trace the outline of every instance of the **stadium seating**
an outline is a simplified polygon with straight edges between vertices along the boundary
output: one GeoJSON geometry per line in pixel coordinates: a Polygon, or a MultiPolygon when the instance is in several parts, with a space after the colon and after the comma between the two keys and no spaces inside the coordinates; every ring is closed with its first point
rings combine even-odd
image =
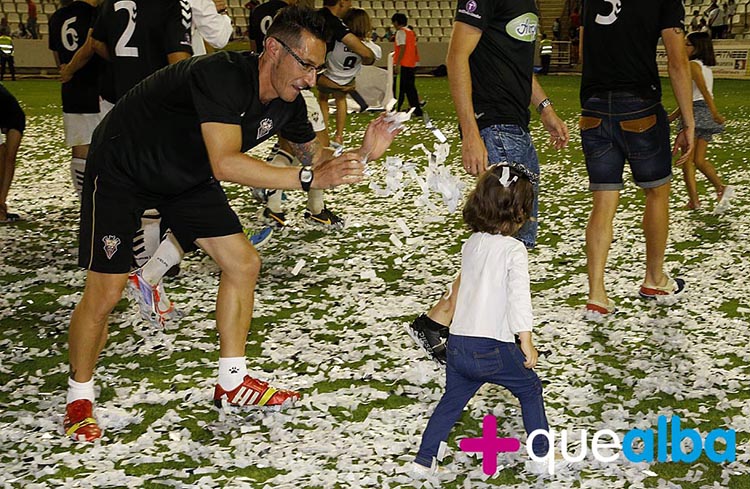
{"type": "MultiPolygon", "coordinates": [[[[454,7],[450,1],[442,0],[355,0],[352,5],[367,10],[370,15],[374,27],[381,36],[385,28],[391,26],[391,16],[395,13],[400,12],[406,14],[409,23],[414,29],[420,42],[448,42],[450,37],[452,23],[454,15],[454,7]]],[[[315,8],[322,8],[322,0],[315,0],[315,8]]]]}
{"type": "MultiPolygon", "coordinates": [[[[397,12],[405,13],[421,42],[448,42],[456,6],[449,0],[355,0],[354,5],[369,11],[374,26],[381,34],[386,27],[391,25],[390,17],[397,12]]],[[[731,23],[731,33],[733,37],[740,39],[750,38],[750,31],[746,10],[750,2],[736,0],[737,7],[731,23]]],[[[25,0],[3,0],[0,4],[0,12],[6,17],[14,30],[18,21],[25,21],[28,8],[25,0]]],[[[565,8],[566,0],[540,0],[539,5],[542,15],[543,32],[551,32],[551,24],[555,17],[561,16],[565,8]]],[[[39,32],[44,36],[48,30],[48,18],[58,7],[56,0],[37,0],[39,32]]],[[[228,0],[229,10],[235,25],[246,30],[248,10],[244,6],[247,0],[228,0]]],[[[695,8],[703,14],[712,0],[686,0],[686,26],[692,19],[695,8]]],[[[315,0],[315,8],[322,7],[322,0],[315,0]]]]}

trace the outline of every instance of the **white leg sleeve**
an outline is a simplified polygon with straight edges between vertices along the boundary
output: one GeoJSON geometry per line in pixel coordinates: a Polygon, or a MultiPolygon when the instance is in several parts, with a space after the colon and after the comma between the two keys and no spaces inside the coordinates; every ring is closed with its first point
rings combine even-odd
{"type": "Polygon", "coordinates": [[[86,164],[86,160],[81,158],[77,158],[73,157],[70,162],[70,169],[72,182],[75,189],[80,200],[82,192],[83,185],[85,168],[86,164]]]}

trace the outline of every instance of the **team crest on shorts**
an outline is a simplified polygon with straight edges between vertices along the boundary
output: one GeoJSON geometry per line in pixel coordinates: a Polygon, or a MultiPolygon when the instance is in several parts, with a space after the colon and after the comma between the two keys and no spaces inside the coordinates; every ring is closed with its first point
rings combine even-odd
{"type": "Polygon", "coordinates": [[[260,123],[258,130],[256,139],[260,139],[269,134],[273,127],[273,121],[269,118],[264,118],[260,123]]]}
{"type": "Polygon", "coordinates": [[[102,240],[104,244],[104,249],[108,259],[111,260],[111,259],[117,251],[118,247],[121,242],[119,238],[113,235],[103,236],[102,240]]]}

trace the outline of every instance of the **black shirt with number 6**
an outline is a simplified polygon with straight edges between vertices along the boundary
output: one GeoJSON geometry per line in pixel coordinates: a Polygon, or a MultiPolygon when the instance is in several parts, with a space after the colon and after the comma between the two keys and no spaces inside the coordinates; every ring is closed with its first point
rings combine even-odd
{"type": "MultiPolygon", "coordinates": [[[[96,19],[96,8],[84,1],[76,1],[59,9],[49,18],[49,30],[48,45],[50,50],[57,52],[61,64],[68,64],[76,53],[83,45],[96,19]]],[[[71,80],[61,85],[63,112],[68,113],[96,113],[100,112],[99,101],[99,93],[100,59],[96,55],[82,68],[76,72],[71,80]]]]}

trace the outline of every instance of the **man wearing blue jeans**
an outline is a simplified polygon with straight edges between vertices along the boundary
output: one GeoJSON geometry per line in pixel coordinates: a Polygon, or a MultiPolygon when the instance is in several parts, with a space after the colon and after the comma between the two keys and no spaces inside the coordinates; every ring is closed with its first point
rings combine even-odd
{"type": "MultiPolygon", "coordinates": [[[[462,164],[468,173],[477,176],[484,172],[489,164],[507,161],[521,164],[539,176],[539,162],[528,128],[530,117],[529,104],[535,107],[554,147],[561,150],[568,143],[568,129],[564,122],[557,116],[551,102],[533,74],[535,42],[538,23],[538,11],[534,0],[459,0],[446,61],[451,92],[462,132],[462,164]]],[[[455,309],[454,294],[449,294],[438,302],[427,315],[422,315],[410,326],[427,351],[441,363],[445,362],[444,340],[455,309]]],[[[538,204],[538,190],[537,186],[531,218],[515,236],[530,249],[536,245],[538,204]]],[[[452,286],[453,291],[457,290],[460,278],[452,286]]]]}
{"type": "Polygon", "coordinates": [[[646,242],[646,273],[638,294],[647,299],[676,295],[684,289],[684,280],[671,278],[664,271],[664,259],[669,223],[668,207],[671,175],[671,155],[681,149],[683,154],[676,164],[683,164],[689,157],[693,146],[694,126],[692,106],[690,70],[684,44],[684,8],[680,0],[634,0],[615,10],[606,0],[593,0],[584,3],[583,28],[586,37],[583,43],[584,63],[581,91],[582,116],[580,122],[582,142],[593,200],[593,206],[586,233],[589,292],[586,308],[588,312],[604,316],[615,311],[614,302],[608,297],[604,284],[604,271],[613,233],[612,224],[623,185],[623,167],[627,158],[636,185],[643,189],[646,197],[643,225],[646,242]],[[670,151],[668,119],[660,102],[661,93],[656,61],[656,46],[661,36],[667,53],[670,81],[686,125],[677,137],[674,150],[670,151]]]}

